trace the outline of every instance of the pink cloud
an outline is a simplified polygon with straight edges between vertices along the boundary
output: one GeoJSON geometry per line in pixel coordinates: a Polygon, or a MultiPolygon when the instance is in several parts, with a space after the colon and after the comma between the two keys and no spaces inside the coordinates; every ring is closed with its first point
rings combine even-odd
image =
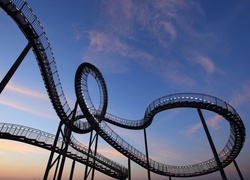
{"type": "MultiPolygon", "coordinates": [[[[215,115],[211,118],[206,121],[206,124],[212,128],[213,129],[218,130],[220,127],[220,122],[224,119],[221,116],[216,114],[217,115],[215,115]]],[[[188,137],[192,137],[194,133],[195,134],[199,129],[203,128],[203,126],[201,122],[198,123],[197,123],[194,125],[189,127],[186,131],[187,138],[188,137]]]]}
{"type": "Polygon", "coordinates": [[[207,121],[207,124],[214,129],[217,130],[220,128],[220,124],[219,123],[223,120],[222,116],[221,116],[217,114],[211,118],[207,121]]]}
{"type": "Polygon", "coordinates": [[[216,68],[215,67],[214,62],[213,64],[212,60],[207,57],[202,56],[198,56],[193,60],[200,65],[208,74],[212,74],[214,73],[216,68]]]}
{"type": "Polygon", "coordinates": [[[6,87],[6,89],[12,91],[25,95],[40,99],[48,100],[49,99],[47,94],[41,93],[41,92],[30,89],[17,85],[16,86],[13,82],[9,82],[6,87]]]}
{"type": "Polygon", "coordinates": [[[186,132],[186,133],[188,137],[192,137],[194,133],[196,133],[201,127],[202,129],[202,123],[198,123],[194,125],[189,127],[186,132]]]}
{"type": "Polygon", "coordinates": [[[165,31],[170,35],[171,41],[174,41],[176,37],[176,31],[173,25],[169,22],[164,22],[162,23],[165,31]]]}
{"type": "Polygon", "coordinates": [[[230,104],[233,106],[237,106],[241,105],[245,103],[248,103],[250,98],[250,82],[244,82],[246,83],[242,85],[242,89],[236,94],[235,95],[229,103],[230,104]]]}
{"type": "Polygon", "coordinates": [[[204,71],[209,75],[211,75],[217,73],[221,75],[223,75],[225,74],[220,68],[215,65],[212,59],[198,51],[193,49],[188,49],[187,52],[188,52],[189,62],[193,64],[198,64],[203,71],[204,71]]]}
{"type": "Polygon", "coordinates": [[[175,27],[172,23],[173,19],[174,20],[178,21],[179,16],[178,13],[184,10],[192,9],[197,7],[192,6],[190,2],[188,5],[185,1],[155,1],[139,2],[128,0],[129,1],[104,1],[104,15],[107,15],[109,22],[106,23],[110,27],[109,29],[114,32],[118,35],[122,35],[131,38],[135,39],[137,38],[134,33],[134,25],[139,25],[140,29],[144,30],[148,32],[152,35],[161,43],[167,43],[173,41],[175,38],[177,33],[176,32],[175,27]]]}
{"type": "Polygon", "coordinates": [[[88,32],[89,36],[90,44],[87,54],[88,59],[90,59],[100,66],[105,67],[109,70],[115,72],[119,69],[119,72],[125,72],[127,71],[127,67],[130,62],[129,60],[124,61],[123,58],[127,58],[130,60],[135,61],[145,66],[150,66],[153,61],[154,63],[154,58],[147,52],[140,50],[134,48],[122,41],[116,36],[102,32],[94,31],[90,31],[88,32]]]}
{"type": "Polygon", "coordinates": [[[0,104],[2,104],[6,106],[7,106],[23,111],[36,115],[49,119],[55,120],[55,115],[51,113],[45,112],[42,111],[41,108],[37,107],[37,110],[35,106],[31,106],[27,105],[15,100],[9,98],[7,99],[1,98],[0,100],[0,104]]]}

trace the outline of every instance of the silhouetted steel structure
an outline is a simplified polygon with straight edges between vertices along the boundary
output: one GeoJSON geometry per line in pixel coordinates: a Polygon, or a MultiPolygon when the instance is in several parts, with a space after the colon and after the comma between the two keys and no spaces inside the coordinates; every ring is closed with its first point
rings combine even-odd
{"type": "Polygon", "coordinates": [[[74,172],[75,160],[86,165],[84,177],[86,180],[92,169],[92,180],[94,177],[94,170],[97,170],[109,176],[119,179],[131,179],[130,160],[131,160],[148,170],[148,179],[151,179],[150,172],[170,177],[187,177],[198,176],[218,171],[221,173],[222,179],[227,179],[223,169],[233,161],[241,179],[243,178],[235,160],[243,146],[245,139],[245,127],[240,117],[233,107],[221,99],[208,95],[196,93],[179,93],[165,96],[155,100],[148,106],[142,119],[138,120],[127,120],[107,113],[108,95],[106,85],[103,77],[101,73],[96,67],[89,63],[84,63],[79,66],[76,72],[75,79],[75,91],[77,99],[73,110],[71,110],[66,100],[61,84],[52,50],[44,29],[35,14],[26,2],[22,0],[10,1],[12,0],[0,0],[0,7],[4,9],[14,20],[18,25],[28,40],[28,44],[25,48],[3,80],[0,85],[0,94],[31,47],[36,57],[47,92],[54,108],[60,119],[58,130],[55,136],[41,131],[18,125],[0,123],[0,137],[20,141],[38,146],[47,149],[51,151],[46,170],[43,179],[47,179],[52,166],[56,165],[56,169],[54,173],[54,179],[60,179],[62,174],[66,157],[73,159],[70,177],[72,180],[74,172]],[[169,109],[187,107],[196,108],[205,130],[210,145],[214,155],[211,159],[196,164],[181,166],[183,165],[176,166],[164,164],[151,159],[148,153],[146,129],[152,122],[155,115],[160,112],[169,109]],[[230,131],[229,138],[223,149],[217,152],[214,146],[201,111],[203,109],[214,112],[220,115],[230,123],[230,131]],[[146,155],[132,146],[110,128],[106,122],[128,129],[144,130],[145,146],[146,155]],[[128,158],[128,169],[125,167],[97,153],[98,137],[99,135],[114,148],[128,158]],[[100,102],[99,107],[95,107],[91,100],[88,89],[88,79],[91,75],[96,81],[99,87],[100,93],[100,102]],[[81,133],[91,133],[90,139],[88,148],[81,144],[71,135],[72,132],[81,133]]]}

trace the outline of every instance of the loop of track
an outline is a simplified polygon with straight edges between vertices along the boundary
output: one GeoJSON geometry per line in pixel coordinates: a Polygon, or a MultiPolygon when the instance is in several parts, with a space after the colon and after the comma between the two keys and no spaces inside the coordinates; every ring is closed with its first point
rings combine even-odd
{"type": "MultiPolygon", "coordinates": [[[[66,99],[60,80],[53,52],[50,43],[42,25],[37,17],[34,12],[25,0],[0,0],[0,6],[17,24],[29,42],[31,42],[33,51],[37,60],[44,83],[46,89],[52,104],[58,116],[63,123],[67,126],[72,119],[72,112],[66,99]]],[[[86,133],[91,132],[92,128],[89,123],[84,121],[85,117],[81,112],[77,112],[76,117],[74,122],[72,131],[79,133],[86,133]]],[[[111,166],[112,171],[105,171],[104,173],[110,176],[114,177],[114,170],[116,175],[116,178],[123,179],[127,177],[127,168],[109,159],[109,166],[111,166]]],[[[74,147],[73,140],[71,139],[72,145],[70,146],[74,147]]],[[[101,166],[105,167],[106,165],[104,162],[101,166]]]]}
{"type": "MultiPolygon", "coordinates": [[[[106,121],[124,128],[135,129],[140,129],[147,128],[152,122],[155,115],[159,112],[174,108],[188,107],[208,110],[216,113],[224,117],[230,124],[230,132],[228,141],[223,149],[218,153],[222,166],[225,167],[231,163],[236,158],[244,144],[245,138],[245,127],[239,115],[233,107],[221,99],[208,95],[196,93],[179,93],[162,97],[152,102],[147,108],[143,119],[131,121],[116,117],[110,114],[106,115],[104,119],[106,121]]],[[[130,145],[112,130],[105,122],[99,119],[102,119],[104,114],[100,115],[93,106],[89,96],[84,96],[89,94],[87,87],[87,79],[88,75],[86,73],[94,75],[98,83],[103,88],[100,88],[105,95],[103,99],[103,104],[107,105],[106,85],[100,71],[94,66],[88,63],[84,63],[79,66],[75,76],[75,89],[78,102],[84,114],[91,125],[108,143],[120,152],[140,165],[147,168],[147,164],[146,155],[145,155],[130,145]]],[[[174,166],[160,163],[150,159],[150,170],[158,174],[177,177],[189,177],[202,175],[214,172],[220,170],[214,158],[210,159],[199,163],[198,164],[174,166]]]]}

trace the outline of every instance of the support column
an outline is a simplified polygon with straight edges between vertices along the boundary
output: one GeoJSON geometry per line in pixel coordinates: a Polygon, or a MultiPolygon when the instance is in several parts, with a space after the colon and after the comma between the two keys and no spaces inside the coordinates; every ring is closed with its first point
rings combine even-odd
{"type": "Polygon", "coordinates": [[[22,62],[24,58],[27,54],[32,46],[32,43],[29,41],[27,45],[19,56],[15,62],[9,70],[5,76],[2,80],[0,84],[0,94],[1,94],[3,90],[13,75],[16,71],[19,66],[22,62]]]}
{"type": "Polygon", "coordinates": [[[75,160],[73,160],[71,168],[70,176],[69,180],[73,180],[74,169],[75,167],[75,160]]]}
{"type": "Polygon", "coordinates": [[[48,178],[49,172],[52,166],[53,166],[52,162],[56,147],[59,137],[61,130],[61,126],[62,128],[63,123],[64,122],[60,121],[56,135],[54,141],[51,151],[49,159],[47,165],[44,176],[44,178],[42,179],[47,180],[48,178]]]}
{"type": "MultiPolygon", "coordinates": [[[[86,164],[84,176],[84,180],[86,180],[91,170],[91,168],[88,172],[89,160],[91,154],[93,158],[93,155],[94,155],[94,158],[93,159],[95,163],[95,156],[97,151],[98,139],[98,134],[96,133],[93,138],[94,129],[93,131],[92,129],[90,136],[88,151],[87,159],[86,164]],[[94,154],[93,153],[92,155],[91,147],[94,141],[95,140],[96,140],[94,150],[94,154]]],[[[94,177],[94,168],[92,168],[92,180],[94,177]]]]}
{"type": "Polygon", "coordinates": [[[91,143],[92,145],[91,141],[92,143],[93,129],[90,134],[90,138],[89,143],[88,152],[87,159],[85,167],[84,180],[86,180],[88,176],[88,169],[89,157],[91,150],[91,143]]]}
{"type": "Polygon", "coordinates": [[[129,157],[128,160],[128,180],[131,180],[131,165],[129,157]]]}
{"type": "MultiPolygon", "coordinates": [[[[98,135],[96,132],[96,139],[95,143],[94,156],[94,165],[96,161],[97,148],[98,142],[98,135]]],[[[92,178],[90,179],[94,180],[94,174],[95,170],[93,167],[92,172],[92,178]]]]}
{"type": "Polygon", "coordinates": [[[151,180],[150,171],[149,161],[148,148],[147,141],[146,128],[144,128],[144,133],[145,147],[146,153],[147,165],[148,179],[149,180],[151,180]]]}
{"type": "Polygon", "coordinates": [[[198,113],[199,115],[204,129],[209,142],[211,148],[215,159],[217,163],[217,167],[218,166],[223,180],[227,180],[227,178],[221,163],[219,158],[214,144],[209,131],[205,121],[202,113],[200,109],[201,108],[197,108],[198,113]]]}
{"type": "Polygon", "coordinates": [[[63,150],[62,157],[62,158],[59,171],[58,175],[58,179],[61,179],[64,167],[65,162],[68,149],[68,148],[70,141],[73,125],[73,123],[74,123],[77,110],[77,105],[78,105],[77,101],[76,101],[74,109],[72,112],[73,113],[72,118],[73,119],[69,120],[67,129],[65,131],[64,136],[65,146],[63,150]]]}
{"type": "Polygon", "coordinates": [[[54,175],[54,180],[56,177],[58,168],[59,167],[59,172],[58,175],[57,179],[61,179],[62,174],[66,156],[67,151],[71,135],[71,134],[73,123],[74,122],[77,109],[77,102],[76,101],[75,106],[74,110],[70,113],[73,113],[72,119],[68,122],[68,128],[67,126],[69,132],[65,134],[63,134],[62,127],[63,126],[65,122],[61,121],[60,121],[56,135],[54,141],[51,151],[50,155],[45,172],[43,179],[46,180],[48,179],[49,172],[57,160],[57,162],[56,169],[54,175]],[[60,133],[61,133],[64,138],[64,141],[62,142],[61,149],[62,150],[59,155],[55,160],[52,164],[52,162],[54,154],[56,149],[57,143],[59,139],[60,133]],[[60,168],[59,165],[59,163],[60,161],[62,155],[62,161],[61,159],[60,168]]]}
{"type": "Polygon", "coordinates": [[[245,180],[244,179],[238,166],[235,160],[233,162],[238,173],[241,180],[245,180]]]}

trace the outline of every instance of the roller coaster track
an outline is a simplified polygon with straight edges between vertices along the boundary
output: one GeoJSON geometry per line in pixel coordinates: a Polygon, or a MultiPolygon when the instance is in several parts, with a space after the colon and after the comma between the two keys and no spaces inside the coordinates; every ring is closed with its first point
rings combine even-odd
{"type": "Polygon", "coordinates": [[[169,109],[185,107],[189,107],[208,110],[217,113],[230,123],[230,131],[229,138],[225,146],[218,154],[222,167],[226,167],[228,165],[236,158],[244,144],[245,138],[245,127],[239,115],[233,107],[221,99],[208,95],[196,93],[181,93],[164,96],[152,102],[146,109],[144,117],[140,120],[133,120],[133,121],[120,118],[107,113],[103,118],[104,122],[100,120],[101,108],[106,109],[107,97],[106,86],[102,75],[96,67],[88,63],[83,63],[78,67],[75,78],[76,95],[81,109],[91,125],[98,133],[104,139],[113,147],[133,161],[155,173],[167,176],[178,177],[189,177],[202,175],[214,172],[219,170],[215,157],[197,164],[181,166],[175,166],[163,164],[150,159],[148,164],[146,155],[130,145],[111,129],[106,122],[108,122],[124,128],[135,129],[143,129],[149,126],[152,122],[154,116],[158,113],[169,109]],[[90,98],[87,87],[88,75],[93,76],[99,85],[103,100],[102,99],[101,107],[97,111],[90,98]]]}
{"type": "MultiPolygon", "coordinates": [[[[191,165],[183,165],[177,166],[169,165],[154,161],[132,146],[124,140],[110,128],[106,122],[128,129],[145,129],[151,124],[155,115],[159,112],[174,108],[188,107],[207,110],[217,113],[230,123],[230,132],[228,140],[222,150],[218,154],[219,159],[223,168],[230,164],[238,155],[244,144],[245,138],[245,127],[240,117],[233,107],[221,99],[208,95],[196,93],[181,93],[164,96],[154,101],[148,106],[142,119],[138,120],[127,120],[113,115],[106,112],[107,108],[108,98],[106,85],[103,76],[96,67],[88,63],[82,63],[77,70],[75,78],[75,90],[77,98],[77,102],[82,110],[78,116],[79,120],[74,123],[73,131],[80,133],[86,133],[93,129],[105,140],[118,151],[141,166],[155,173],[162,175],[176,177],[189,177],[202,175],[214,172],[219,170],[219,166],[214,157],[203,162],[191,165]],[[101,96],[100,106],[97,108],[93,105],[88,92],[88,87],[87,83],[89,75],[93,76],[98,83],[101,96]],[[88,122],[81,121],[81,117],[87,118],[88,122]]],[[[17,23],[24,33],[27,38],[32,44],[33,50],[37,58],[40,69],[44,80],[45,86],[54,108],[62,122],[67,125],[70,121],[72,112],[70,109],[63,92],[51,47],[47,37],[39,21],[31,9],[26,2],[20,1],[0,0],[0,5],[17,23]]],[[[121,168],[122,173],[126,173],[127,169],[121,168]]]]}
{"type": "MultiPolygon", "coordinates": [[[[4,123],[0,123],[0,139],[6,139],[13,140],[37,146],[44,149],[51,150],[55,139],[55,135],[39,130],[32,128],[24,126],[14,124],[4,123]]],[[[119,164],[112,161],[98,153],[95,156],[91,154],[89,156],[89,160],[88,157],[88,147],[84,145],[78,141],[71,135],[71,145],[66,154],[67,157],[80,163],[86,164],[88,159],[88,166],[95,168],[97,170],[114,178],[122,179],[125,178],[121,176],[119,164]],[[116,167],[116,169],[113,168],[116,167]]],[[[60,138],[56,144],[56,149],[55,149],[58,154],[62,154],[62,146],[65,142],[63,138],[60,138]]]]}
{"type": "MultiPolygon", "coordinates": [[[[33,51],[36,57],[44,82],[47,92],[54,108],[57,114],[61,120],[67,125],[71,119],[72,111],[69,106],[65,97],[61,84],[55,60],[48,38],[39,20],[35,14],[26,1],[20,0],[13,1],[9,0],[0,0],[0,6],[18,25],[28,40],[32,45],[33,51]]],[[[100,156],[100,162],[103,162],[102,166],[106,166],[106,169],[113,169],[110,171],[101,171],[106,174],[113,177],[119,177],[122,179],[127,176],[127,169],[119,164],[105,158],[109,163],[108,167],[107,164],[107,163],[102,160],[103,156],[100,156]]],[[[92,129],[88,122],[80,121],[84,117],[82,113],[78,111],[76,118],[78,120],[74,122],[73,131],[79,133],[86,133],[91,131],[92,129]]],[[[76,146],[75,141],[71,138],[71,143],[72,147],[76,146]]],[[[97,167],[101,163],[94,168],[101,170],[101,169],[97,167]]],[[[48,147],[44,145],[43,148],[48,147]]],[[[86,161],[81,161],[84,162],[86,165],[86,161]]],[[[90,166],[94,165],[89,164],[90,166]]]]}

